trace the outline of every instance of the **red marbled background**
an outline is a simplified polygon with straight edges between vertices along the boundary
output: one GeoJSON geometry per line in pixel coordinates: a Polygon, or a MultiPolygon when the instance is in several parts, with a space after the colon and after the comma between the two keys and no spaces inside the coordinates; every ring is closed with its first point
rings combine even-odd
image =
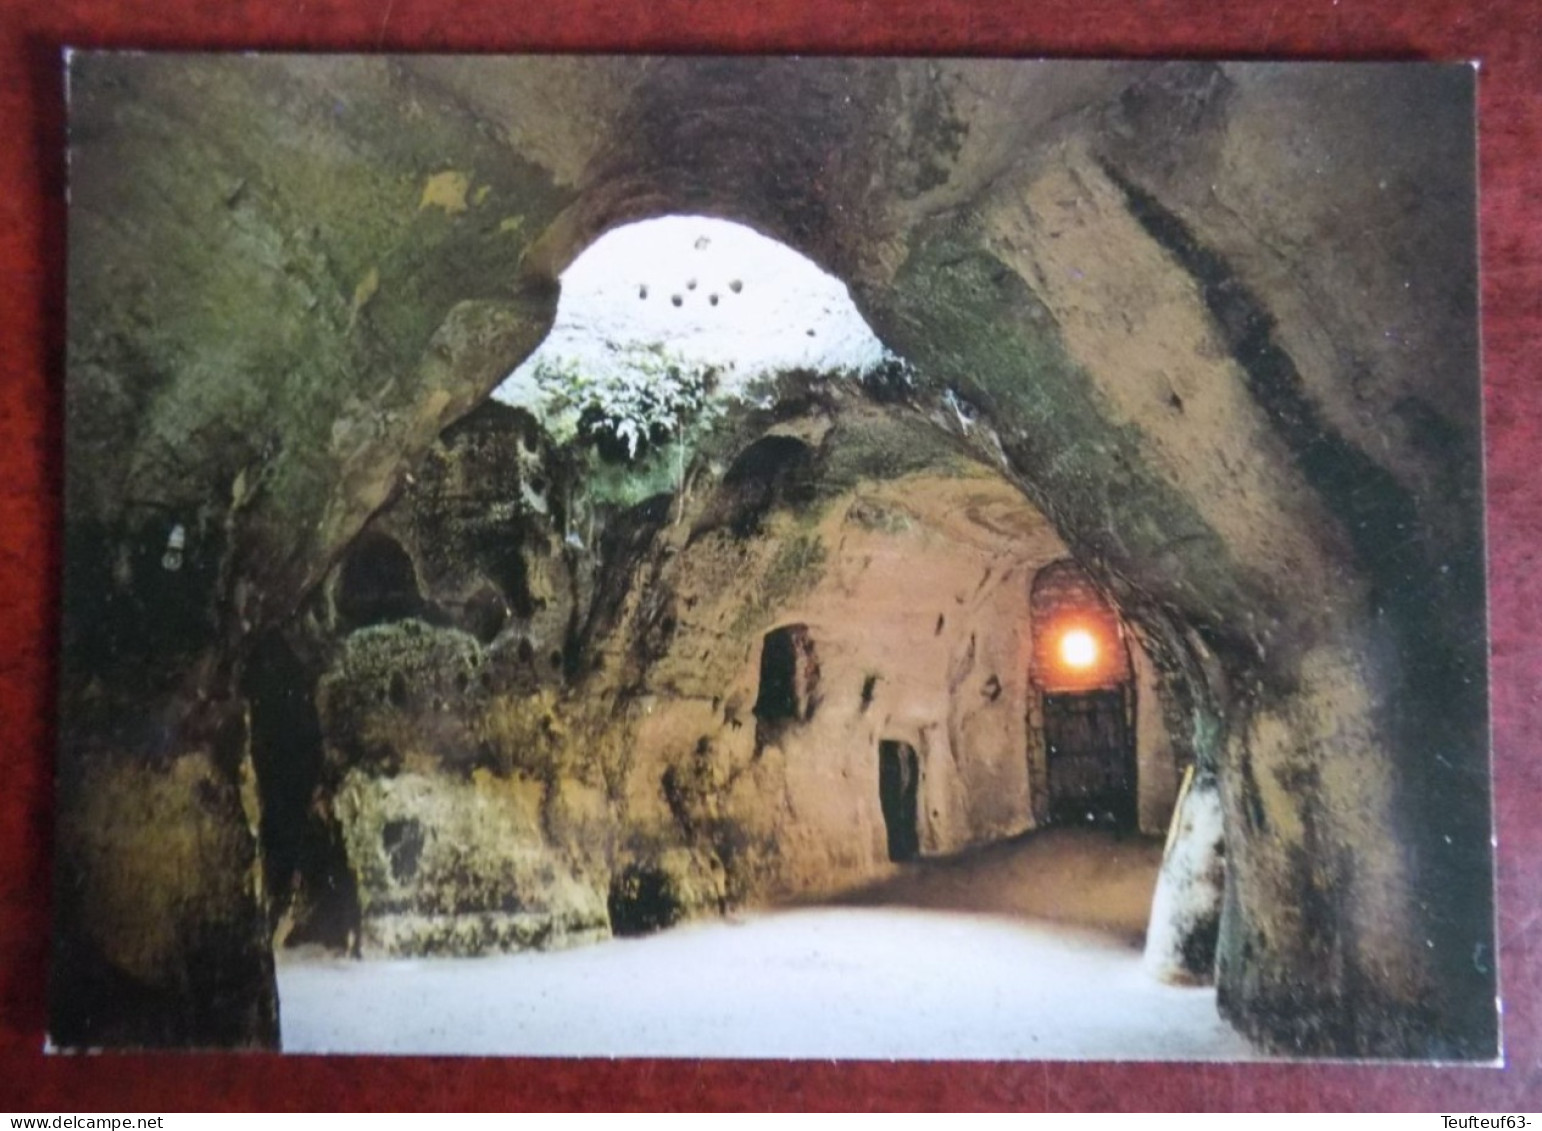
{"type": "Polygon", "coordinates": [[[5,0],[0,9],[0,635],[0,1045],[0,1111],[168,1111],[214,1109],[900,1108],[1538,1111],[1542,1102],[1542,462],[1542,23],[1536,0],[911,0],[881,5],[862,0],[647,0],[510,5],[490,0],[230,0],[221,4],[182,0],[5,0]],[[752,52],[1354,59],[1480,59],[1483,291],[1501,959],[1508,1066],[1501,1070],[1428,1066],[1276,1065],[944,1064],[324,1058],[191,1054],[44,1058],[41,1049],[45,1024],[64,325],[64,113],[59,52],[64,45],[123,48],[499,51],[752,52]]]}

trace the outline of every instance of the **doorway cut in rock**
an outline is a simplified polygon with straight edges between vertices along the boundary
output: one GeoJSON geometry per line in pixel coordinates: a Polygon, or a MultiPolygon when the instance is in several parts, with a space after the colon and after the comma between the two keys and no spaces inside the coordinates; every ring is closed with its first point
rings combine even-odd
{"type": "Polygon", "coordinates": [[[888,857],[891,862],[905,862],[915,860],[919,855],[918,811],[920,768],[917,752],[910,744],[896,740],[881,740],[879,744],[879,796],[885,823],[888,857]]]}
{"type": "Polygon", "coordinates": [[[1134,696],[1131,659],[1118,613],[1076,562],[1059,561],[1042,568],[1035,577],[1029,601],[1033,630],[1032,681],[1038,693],[1049,820],[1056,823],[1105,825],[1124,830],[1136,828],[1138,812],[1138,778],[1133,719],[1134,696]]]}
{"type": "Polygon", "coordinates": [[[1043,695],[1044,742],[1047,760],[1050,820],[1056,823],[1081,823],[1106,825],[1123,830],[1136,827],[1136,769],[1134,745],[1128,721],[1128,685],[1113,689],[1043,695]]]}
{"type": "Polygon", "coordinates": [[[819,679],[819,666],[814,644],[806,624],[794,624],[777,628],[766,634],[762,648],[758,695],[753,711],[760,723],[775,726],[797,721],[810,721],[817,707],[816,693],[819,679]]]}

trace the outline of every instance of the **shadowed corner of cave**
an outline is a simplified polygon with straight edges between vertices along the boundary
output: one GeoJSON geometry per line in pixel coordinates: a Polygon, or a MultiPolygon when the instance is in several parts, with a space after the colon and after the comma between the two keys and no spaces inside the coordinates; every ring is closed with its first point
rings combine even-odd
{"type": "Polygon", "coordinates": [[[1261,1054],[1486,1059],[1496,1047],[1486,788],[1484,680],[1470,241],[1417,209],[1471,196],[1461,83],[1440,69],[1398,74],[1392,102],[1356,68],[1289,75],[1209,64],[1029,68],[1022,120],[996,114],[1001,74],[975,65],[595,61],[594,79],[564,78],[572,118],[527,95],[553,77],[541,60],[418,60],[346,72],[290,61],[79,58],[71,187],[82,203],[81,264],[139,263],[143,235],[219,253],[233,294],[272,293],[261,309],[206,322],[178,279],[127,290],[115,270],[72,271],[72,352],[71,450],[102,453],[69,479],[55,1032],[62,1044],[275,1044],[296,1051],[788,1056],[1245,1058],[1261,1054]],[[210,68],[244,112],[303,117],[318,152],[356,155],[357,177],[320,196],[310,163],[137,66],[210,68]],[[193,383],[213,344],[279,366],[302,396],[257,419],[242,388],[193,383]],[[1380,179],[1299,176],[1279,111],[1310,106],[1316,145],[1376,165],[1380,179]],[[1380,242],[1300,262],[1330,217],[1361,217],[1380,242]],[[1391,245],[1434,280],[1408,289],[1377,267],[1391,245]],[[369,216],[405,216],[382,254],[369,216]],[[162,146],[163,124],[209,145],[162,146]],[[241,170],[296,161],[260,185],[241,170]],[[176,185],[221,184],[218,206],[176,185]],[[1434,148],[1408,149],[1405,116],[1434,148]]]}

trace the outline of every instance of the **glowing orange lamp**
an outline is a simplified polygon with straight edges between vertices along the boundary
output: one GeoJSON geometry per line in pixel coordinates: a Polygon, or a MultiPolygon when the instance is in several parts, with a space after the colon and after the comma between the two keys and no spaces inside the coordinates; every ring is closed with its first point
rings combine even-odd
{"type": "Polygon", "coordinates": [[[1059,649],[1060,658],[1067,668],[1075,670],[1085,670],[1093,666],[1098,658],[1098,645],[1092,634],[1084,629],[1077,628],[1066,632],[1061,638],[1059,649]]]}

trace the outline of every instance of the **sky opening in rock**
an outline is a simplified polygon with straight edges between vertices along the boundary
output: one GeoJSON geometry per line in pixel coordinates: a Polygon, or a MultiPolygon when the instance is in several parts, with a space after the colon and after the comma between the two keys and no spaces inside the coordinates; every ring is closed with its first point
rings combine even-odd
{"type": "Polygon", "coordinates": [[[740,395],[754,379],[788,369],[865,372],[889,356],[853,304],[846,286],[792,249],[739,224],[701,216],[670,216],[618,227],[596,241],[562,274],[562,293],[554,326],[544,343],[493,392],[496,400],[531,410],[551,427],[551,385],[538,379],[543,369],[581,372],[592,381],[621,382],[648,378],[639,372],[639,359],[664,357],[689,367],[716,368],[718,396],[740,395]]]}

